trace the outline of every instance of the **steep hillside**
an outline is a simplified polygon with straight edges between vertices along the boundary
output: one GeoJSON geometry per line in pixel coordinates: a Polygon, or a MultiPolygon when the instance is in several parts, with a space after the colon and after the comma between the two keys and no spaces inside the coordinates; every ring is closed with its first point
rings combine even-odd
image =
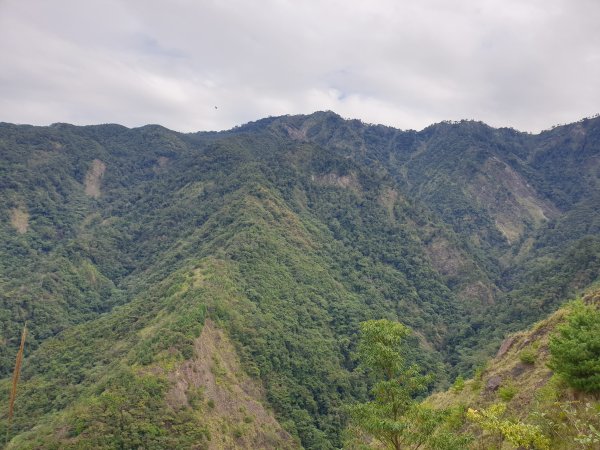
{"type": "MultiPolygon", "coordinates": [[[[160,283],[147,294],[88,324],[75,327],[63,333],[59,339],[45,342],[24,366],[19,401],[11,431],[22,430],[6,448],[218,448],[261,447],[295,448],[299,445],[282,429],[266,406],[263,389],[242,370],[234,347],[216,324],[206,317],[215,306],[236,303],[235,287],[228,278],[226,263],[208,259],[199,261],[196,267],[178,271],[160,283]]],[[[7,402],[6,389],[2,389],[2,402],[7,402]]]]}
{"type": "MultiPolygon", "coordinates": [[[[462,382],[457,382],[449,391],[435,394],[428,399],[427,403],[437,408],[460,407],[464,409],[487,410],[494,405],[503,404],[507,410],[498,418],[538,426],[544,435],[550,439],[550,449],[596,449],[600,443],[600,402],[597,395],[572,389],[560,376],[554,374],[548,366],[550,359],[549,341],[551,336],[557,333],[557,327],[565,322],[565,318],[571,311],[571,307],[563,307],[546,319],[535,324],[531,329],[513,334],[504,340],[495,357],[478,370],[475,378],[462,382]]],[[[477,436],[472,448],[501,448],[502,438],[497,434],[482,431],[471,422],[465,426],[477,436]]],[[[600,290],[595,289],[583,296],[582,302],[600,309],[600,290]]],[[[588,343],[590,349],[596,344],[588,343]]]]}
{"type": "MultiPolygon", "coordinates": [[[[366,380],[352,371],[359,322],[374,318],[398,320],[414,329],[408,357],[436,376],[436,385],[444,387],[459,373],[466,373],[490,355],[507,332],[519,329],[556,310],[563,301],[600,277],[598,162],[600,119],[591,119],[533,136],[474,122],[441,123],[417,132],[347,121],[328,111],[311,115],[269,118],[220,133],[179,134],[155,125],[132,129],[114,125],[33,127],[0,123],[0,366],[2,403],[6,400],[21,329],[26,321],[30,330],[9,448],[104,447],[123,445],[186,447],[299,446],[322,449],[339,447],[345,420],[342,404],[367,396],[366,380]],[[225,351],[215,358],[215,339],[225,351]],[[113,421],[118,410],[127,420],[113,421]]],[[[6,430],[6,410],[0,409],[2,436],[6,430]]]]}

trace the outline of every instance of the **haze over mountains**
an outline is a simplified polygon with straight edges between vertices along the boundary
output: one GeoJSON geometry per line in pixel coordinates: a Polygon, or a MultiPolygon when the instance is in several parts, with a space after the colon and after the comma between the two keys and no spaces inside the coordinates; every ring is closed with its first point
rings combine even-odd
{"type": "Polygon", "coordinates": [[[447,387],[457,374],[466,374],[496,351],[503,337],[551,314],[567,299],[596,282],[600,269],[600,117],[586,119],[533,135],[472,121],[438,123],[416,132],[342,119],[330,111],[303,116],[270,117],[223,132],[177,133],[156,125],[132,129],[117,125],[75,126],[61,123],[46,127],[0,123],[0,376],[0,401],[5,402],[21,329],[26,321],[30,330],[10,448],[112,448],[116,439],[146,448],[185,448],[206,446],[339,448],[344,422],[342,403],[367,396],[367,382],[352,370],[359,322],[380,317],[399,321],[414,329],[409,357],[437,375],[436,386],[447,387]]]}

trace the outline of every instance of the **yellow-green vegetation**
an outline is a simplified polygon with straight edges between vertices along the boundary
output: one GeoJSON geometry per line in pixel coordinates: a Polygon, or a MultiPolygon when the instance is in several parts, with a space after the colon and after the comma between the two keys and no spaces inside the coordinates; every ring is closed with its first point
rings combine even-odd
{"type": "MultiPolygon", "coordinates": [[[[260,426],[278,431],[269,441],[323,450],[341,448],[347,420],[344,404],[369,402],[374,381],[355,367],[360,322],[383,319],[401,323],[413,332],[403,338],[403,361],[435,376],[434,386],[446,388],[456,379],[452,395],[475,398],[488,391],[491,403],[506,401],[508,415],[533,392],[547,361],[547,342],[541,339],[506,349],[509,376],[491,364],[474,382],[459,379],[491,355],[507,332],[520,330],[555,311],[560,304],[600,277],[599,201],[597,163],[600,150],[600,118],[531,135],[474,122],[440,123],[417,132],[348,121],[328,111],[307,116],[273,117],[222,132],[181,134],[156,125],[130,129],[118,125],[33,127],[0,123],[0,405],[0,435],[6,434],[12,373],[24,322],[29,326],[8,448],[162,447],[183,448],[260,443],[260,426]],[[221,420],[222,404],[193,375],[193,368],[204,370],[224,396],[236,394],[239,384],[262,386],[258,396],[279,423],[266,425],[237,394],[229,421],[221,420]],[[233,359],[213,352],[203,367],[197,359],[208,322],[231,344],[233,359]],[[489,375],[503,376],[488,389],[489,375]],[[533,374],[528,386],[517,380],[533,374]]],[[[425,425],[438,412],[418,408],[413,419],[425,425]]],[[[570,424],[582,429],[582,441],[592,437],[586,421],[570,424]]],[[[465,407],[447,416],[460,426],[465,407]]],[[[568,408],[584,409],[584,404],[570,403],[568,408]]]]}
{"type": "Polygon", "coordinates": [[[463,376],[461,375],[459,375],[456,379],[452,386],[452,389],[456,392],[460,392],[464,389],[465,385],[465,380],[463,376]]]}
{"type": "Polygon", "coordinates": [[[519,353],[519,358],[522,363],[531,365],[535,364],[537,352],[537,348],[527,348],[523,350],[519,353]]]}
{"type": "Polygon", "coordinates": [[[594,375],[599,374],[596,369],[586,370],[600,358],[600,348],[595,344],[598,334],[592,331],[596,325],[600,303],[600,290],[592,289],[580,299],[559,310],[547,319],[536,324],[531,330],[518,333],[507,338],[501,347],[498,356],[472,379],[466,381],[464,390],[451,389],[446,392],[434,394],[425,403],[434,408],[446,408],[459,405],[469,409],[463,431],[470,431],[476,436],[472,448],[500,449],[506,446],[541,449],[594,449],[600,445],[600,403],[594,383],[594,375]],[[577,355],[581,364],[581,371],[573,372],[571,355],[577,355]],[[565,337],[571,340],[568,347],[577,351],[564,354],[565,337]],[[571,379],[577,372],[581,378],[571,379]],[[534,356],[523,358],[525,352],[534,356]],[[585,365],[584,360],[589,361],[591,365],[585,365]]]}
{"type": "Polygon", "coordinates": [[[508,402],[513,399],[513,398],[518,392],[518,388],[511,382],[507,382],[507,383],[503,385],[498,388],[498,397],[502,400],[506,402],[508,402]]]}
{"type": "Polygon", "coordinates": [[[533,448],[541,450],[550,450],[550,439],[543,434],[539,426],[517,422],[501,418],[506,412],[506,404],[495,404],[484,410],[479,410],[469,409],[467,412],[467,418],[478,425],[484,430],[493,434],[499,434],[501,440],[504,439],[515,447],[533,448]]]}

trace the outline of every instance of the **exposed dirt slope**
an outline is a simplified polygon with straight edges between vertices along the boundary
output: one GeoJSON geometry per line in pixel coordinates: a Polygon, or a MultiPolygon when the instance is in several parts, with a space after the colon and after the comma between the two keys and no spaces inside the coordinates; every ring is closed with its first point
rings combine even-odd
{"type": "Polygon", "coordinates": [[[23,234],[27,232],[29,225],[29,213],[22,208],[13,208],[10,212],[10,218],[11,224],[14,228],[19,234],[23,234]]]}
{"type": "Polygon", "coordinates": [[[263,407],[264,395],[258,383],[247,376],[242,369],[234,348],[225,334],[211,320],[207,318],[201,335],[195,342],[196,357],[184,363],[170,375],[173,386],[167,396],[167,400],[173,408],[183,407],[192,402],[202,401],[207,405],[203,409],[210,433],[209,449],[240,449],[299,448],[299,446],[274,418],[273,413],[263,407]]]}
{"type": "Polygon", "coordinates": [[[106,169],[106,165],[101,161],[97,159],[94,159],[90,168],[85,178],[85,193],[90,196],[94,198],[99,198],[101,194],[101,180],[103,176],[106,169]]]}

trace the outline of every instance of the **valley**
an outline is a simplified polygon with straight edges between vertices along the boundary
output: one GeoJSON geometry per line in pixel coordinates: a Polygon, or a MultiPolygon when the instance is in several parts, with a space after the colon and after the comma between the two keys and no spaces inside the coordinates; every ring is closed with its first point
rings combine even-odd
{"type": "MultiPolygon", "coordinates": [[[[9,428],[6,411],[0,408],[0,436],[8,436],[6,449],[127,448],[341,448],[347,423],[346,404],[367,399],[372,382],[357,369],[356,350],[361,322],[386,318],[410,327],[405,358],[435,376],[429,388],[432,404],[489,407],[493,390],[482,387],[492,376],[521,370],[514,383],[522,392],[548,384],[546,331],[529,336],[525,330],[539,321],[555,322],[565,302],[596,290],[600,272],[600,117],[591,118],[534,134],[467,121],[438,123],[416,132],[344,119],[330,111],[308,115],[269,117],[222,132],[177,133],[157,125],[129,128],[112,124],[88,126],[57,124],[46,127],[0,123],[0,404],[7,405],[13,367],[24,323],[29,329],[14,416],[9,428]],[[535,371],[519,361],[515,352],[538,341],[535,371]],[[505,353],[481,370],[511,332],[522,332],[505,353]],[[472,378],[459,393],[448,390],[458,377],[472,378]]],[[[517,394],[509,409],[533,402],[517,394]]]]}

